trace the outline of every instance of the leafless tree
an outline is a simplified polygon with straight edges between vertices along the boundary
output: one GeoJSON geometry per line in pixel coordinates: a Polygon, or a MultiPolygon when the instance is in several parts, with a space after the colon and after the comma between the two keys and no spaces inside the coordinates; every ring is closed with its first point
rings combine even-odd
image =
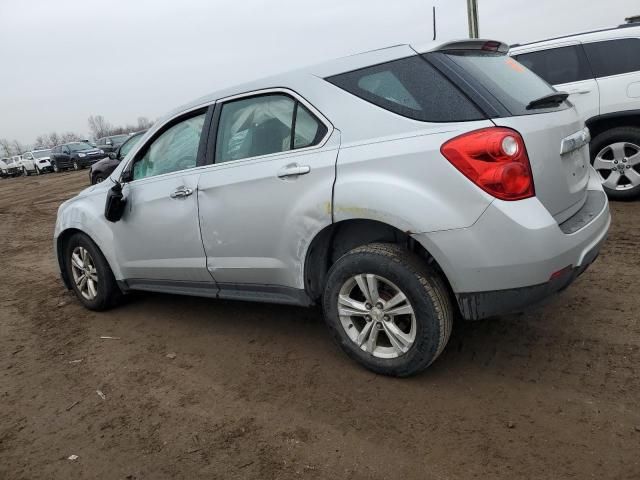
{"type": "Polygon", "coordinates": [[[88,119],[89,128],[93,137],[96,139],[98,139],[112,134],[113,127],[106,120],[102,115],[91,115],[88,119]]]}
{"type": "Polygon", "coordinates": [[[3,156],[7,156],[7,157],[12,155],[12,151],[11,142],[3,138],[1,139],[0,140],[0,151],[4,152],[3,153],[3,156]]]}
{"type": "Polygon", "coordinates": [[[82,139],[79,135],[73,132],[64,132],[66,133],[62,133],[60,137],[61,143],[64,143],[81,141],[82,139]]]}
{"type": "Polygon", "coordinates": [[[27,151],[27,147],[19,142],[18,140],[14,140],[12,143],[13,149],[15,153],[15,155],[19,155],[27,151]]]}
{"type": "Polygon", "coordinates": [[[147,118],[148,117],[140,116],[142,117],[138,117],[137,122],[138,120],[137,130],[146,130],[150,128],[153,124],[154,123],[147,118]]]}

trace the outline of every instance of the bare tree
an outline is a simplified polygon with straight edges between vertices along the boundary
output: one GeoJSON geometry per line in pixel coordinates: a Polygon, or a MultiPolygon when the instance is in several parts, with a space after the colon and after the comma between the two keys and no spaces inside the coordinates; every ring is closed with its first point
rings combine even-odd
{"type": "Polygon", "coordinates": [[[82,139],[79,135],[73,132],[64,132],[66,133],[62,133],[60,137],[61,143],[76,142],[81,141],[82,139]]]}
{"type": "Polygon", "coordinates": [[[150,128],[153,124],[154,123],[147,118],[148,117],[140,116],[142,117],[138,117],[137,122],[138,122],[137,129],[138,130],[146,130],[150,128]]]}
{"type": "Polygon", "coordinates": [[[23,153],[27,150],[27,146],[21,144],[18,140],[14,140],[12,143],[15,154],[15,155],[19,155],[23,153]]]}
{"type": "Polygon", "coordinates": [[[0,138],[0,150],[4,152],[2,156],[7,156],[7,157],[12,155],[12,151],[11,142],[7,140],[2,138],[1,140],[0,138]]]}
{"type": "Polygon", "coordinates": [[[112,134],[113,127],[106,120],[102,115],[93,115],[88,118],[88,122],[89,126],[92,136],[96,139],[104,137],[112,134]]]}

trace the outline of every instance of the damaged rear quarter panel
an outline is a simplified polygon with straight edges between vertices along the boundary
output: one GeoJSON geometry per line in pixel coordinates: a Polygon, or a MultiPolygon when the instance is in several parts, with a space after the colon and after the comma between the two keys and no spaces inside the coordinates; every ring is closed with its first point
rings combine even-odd
{"type": "Polygon", "coordinates": [[[334,221],[353,219],[366,219],[375,220],[388,224],[408,233],[420,233],[468,227],[476,221],[492,201],[492,197],[475,186],[446,160],[440,153],[440,146],[448,140],[467,131],[490,126],[490,122],[482,121],[440,126],[429,125],[424,131],[408,136],[389,137],[372,142],[356,142],[349,144],[342,143],[338,160],[336,184],[334,194],[334,221]]]}

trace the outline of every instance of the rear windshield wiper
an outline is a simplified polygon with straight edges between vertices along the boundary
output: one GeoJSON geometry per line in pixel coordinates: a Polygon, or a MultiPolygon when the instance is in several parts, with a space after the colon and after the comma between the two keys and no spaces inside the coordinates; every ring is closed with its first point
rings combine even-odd
{"type": "Polygon", "coordinates": [[[557,106],[567,99],[569,96],[569,94],[565,92],[554,92],[539,98],[531,101],[526,107],[527,110],[534,109],[549,107],[557,106]]]}

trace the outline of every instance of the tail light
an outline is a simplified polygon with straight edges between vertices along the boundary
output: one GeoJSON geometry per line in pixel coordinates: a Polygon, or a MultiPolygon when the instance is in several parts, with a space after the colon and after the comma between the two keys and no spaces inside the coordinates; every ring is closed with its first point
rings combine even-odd
{"type": "Polygon", "coordinates": [[[441,152],[446,159],[463,174],[479,187],[496,198],[509,201],[525,199],[535,195],[533,179],[530,164],[523,140],[519,133],[512,129],[500,127],[491,127],[470,132],[454,138],[445,143],[441,148],[441,152]]]}

